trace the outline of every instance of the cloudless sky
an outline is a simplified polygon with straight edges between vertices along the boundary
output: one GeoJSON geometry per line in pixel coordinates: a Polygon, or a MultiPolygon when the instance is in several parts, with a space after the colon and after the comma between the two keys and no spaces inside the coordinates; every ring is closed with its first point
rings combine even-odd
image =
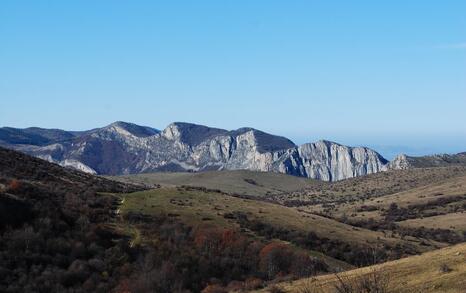
{"type": "Polygon", "coordinates": [[[388,157],[397,152],[416,154],[466,151],[466,0],[445,0],[335,1],[330,0],[284,1],[237,0],[233,1],[42,1],[2,0],[0,4],[0,126],[26,127],[33,126],[79,130],[103,126],[117,120],[126,121],[162,129],[172,121],[184,121],[231,129],[248,126],[289,137],[298,144],[324,138],[347,144],[372,146],[388,157]]]}

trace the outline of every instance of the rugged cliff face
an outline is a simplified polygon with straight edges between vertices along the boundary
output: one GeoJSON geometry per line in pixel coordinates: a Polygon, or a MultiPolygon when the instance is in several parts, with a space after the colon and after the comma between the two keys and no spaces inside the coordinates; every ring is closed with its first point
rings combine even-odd
{"type": "Polygon", "coordinates": [[[226,170],[244,169],[277,172],[329,181],[339,180],[383,171],[390,167],[387,161],[375,151],[362,147],[349,147],[328,141],[322,141],[297,146],[291,141],[283,137],[271,135],[252,128],[242,128],[232,131],[185,123],[172,123],[162,131],[129,123],[117,122],[105,127],[83,132],[58,132],[57,139],[53,139],[48,129],[47,137],[42,138],[40,132],[34,131],[34,137],[30,138],[25,131],[11,128],[6,132],[0,129],[1,144],[64,166],[72,167],[89,173],[106,174],[123,174],[162,171],[179,171],[226,170]],[[11,139],[17,137],[16,132],[22,134],[20,141],[11,139]]]}
{"type": "Polygon", "coordinates": [[[333,142],[325,141],[320,141],[315,143],[305,144],[299,147],[298,150],[303,162],[307,177],[321,179],[327,181],[335,181],[379,172],[385,170],[387,161],[375,151],[364,147],[357,147],[353,148],[341,145],[333,142]]]}

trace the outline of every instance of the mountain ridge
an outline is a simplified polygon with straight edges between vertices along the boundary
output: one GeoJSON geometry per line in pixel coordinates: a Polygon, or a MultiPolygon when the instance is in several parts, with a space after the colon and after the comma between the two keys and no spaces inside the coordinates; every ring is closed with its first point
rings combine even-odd
{"type": "MultiPolygon", "coordinates": [[[[167,171],[245,170],[275,172],[329,181],[335,181],[374,173],[392,169],[400,169],[416,167],[416,160],[405,155],[401,155],[390,162],[374,150],[366,147],[351,147],[327,140],[320,140],[316,142],[297,145],[286,137],[271,134],[249,127],[244,127],[234,130],[228,130],[184,122],[173,122],[162,130],[127,122],[117,121],[106,126],[85,131],[68,131],[57,129],[29,128],[24,129],[10,128],[0,128],[0,145],[26,153],[67,167],[71,167],[88,173],[113,175],[167,171]]],[[[444,164],[454,160],[445,160],[444,164]]]]}

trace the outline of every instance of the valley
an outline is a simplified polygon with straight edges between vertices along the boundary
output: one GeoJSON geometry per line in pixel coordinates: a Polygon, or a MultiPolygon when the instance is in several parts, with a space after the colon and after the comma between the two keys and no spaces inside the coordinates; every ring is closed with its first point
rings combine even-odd
{"type": "Polygon", "coordinates": [[[448,1],[107,1],[24,1],[0,1],[0,293],[466,293],[466,0],[448,1]]]}
{"type": "Polygon", "coordinates": [[[312,292],[334,292],[341,282],[354,285],[376,272],[382,271],[395,281],[388,292],[444,292],[463,292],[462,276],[466,273],[461,258],[464,254],[466,208],[466,170],[462,165],[394,170],[333,182],[329,182],[277,173],[242,170],[193,172],[164,172],[114,176],[96,176],[60,166],[13,151],[0,148],[0,184],[1,232],[3,243],[14,244],[0,246],[1,258],[0,273],[5,281],[0,283],[0,289],[7,292],[20,292],[20,288],[28,288],[24,280],[42,290],[50,290],[53,282],[57,282],[61,292],[79,292],[84,288],[93,291],[104,287],[113,292],[184,292],[279,292],[308,292],[305,287],[312,292]],[[26,269],[18,270],[17,263],[27,261],[26,269]],[[55,243],[63,243],[60,252],[54,251],[55,243]],[[55,272],[57,279],[47,278],[49,270],[55,272]],[[57,255],[62,258],[60,263],[50,262],[57,255]],[[412,282],[411,278],[430,280],[425,282],[412,282]],[[55,205],[55,217],[47,213],[55,205]],[[25,260],[8,257],[22,254],[25,260]],[[54,223],[45,230],[43,222],[54,223]],[[43,236],[50,237],[49,241],[38,240],[43,236]],[[426,259],[432,259],[432,263],[425,265],[426,259]],[[442,267],[448,272],[440,272],[442,267]]]}
{"type": "MultiPolygon", "coordinates": [[[[164,213],[195,226],[235,227],[254,239],[266,239],[288,243],[318,257],[335,273],[355,267],[398,259],[403,259],[386,265],[391,268],[399,265],[411,272],[407,275],[393,277],[402,281],[417,273],[418,261],[411,263],[412,256],[448,247],[466,241],[466,168],[458,166],[396,170],[335,182],[327,182],[291,177],[286,175],[246,171],[231,171],[188,173],[158,173],[111,177],[116,180],[128,183],[161,184],[158,189],[126,195],[122,213],[138,212],[147,215],[164,213]],[[352,253],[343,253],[347,244],[352,253]],[[334,261],[338,261],[340,265],[335,265],[334,261]]],[[[455,274],[438,276],[426,285],[426,292],[436,292],[442,288],[448,288],[449,292],[462,292],[464,284],[460,282],[449,286],[450,278],[455,279],[466,273],[461,263],[445,258],[445,262],[454,267],[455,274]]],[[[325,275],[311,280],[317,292],[331,292],[336,279],[324,286],[321,282],[330,278],[325,275]]],[[[389,292],[414,292],[423,283],[419,282],[405,288],[391,288],[389,292]]],[[[282,285],[284,292],[301,292],[298,285],[282,285]]],[[[438,268],[430,271],[422,274],[436,275],[438,268]]],[[[309,283],[309,281],[297,281],[296,284],[309,283]]]]}

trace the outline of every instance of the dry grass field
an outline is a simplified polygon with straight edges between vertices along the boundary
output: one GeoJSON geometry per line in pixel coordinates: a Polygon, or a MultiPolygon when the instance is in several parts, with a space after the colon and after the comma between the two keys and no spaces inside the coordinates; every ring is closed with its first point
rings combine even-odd
{"type": "MultiPolygon", "coordinates": [[[[182,221],[192,227],[196,227],[208,225],[229,228],[240,229],[249,236],[255,238],[260,238],[264,236],[256,231],[241,226],[237,219],[228,216],[239,211],[248,217],[248,221],[258,221],[262,224],[272,227],[281,233],[297,233],[301,235],[306,235],[310,232],[314,233],[321,239],[328,239],[347,244],[351,247],[370,249],[377,247],[400,247],[411,253],[418,253],[427,251],[446,245],[433,241],[428,241],[408,237],[403,239],[397,235],[389,235],[382,232],[355,227],[324,217],[274,203],[260,201],[235,197],[216,192],[188,188],[164,187],[163,188],[133,193],[125,195],[120,209],[123,215],[132,212],[147,215],[157,215],[164,214],[182,221]]],[[[352,267],[342,262],[333,262],[331,266],[336,270],[346,269],[352,267]]],[[[321,254],[327,252],[317,249],[311,252],[316,256],[323,258],[328,262],[330,258],[321,254]]],[[[277,236],[277,240],[290,241],[285,237],[281,238],[277,236]]],[[[134,235],[138,235],[137,231],[134,235]]]]}
{"type": "Polygon", "coordinates": [[[117,176],[112,177],[112,179],[128,182],[136,182],[151,185],[158,184],[169,187],[185,185],[190,186],[205,187],[209,189],[218,189],[227,193],[243,195],[261,196],[286,193],[294,191],[301,190],[314,186],[320,186],[322,182],[315,180],[283,174],[267,172],[258,172],[243,170],[235,171],[210,171],[194,173],[180,172],[165,172],[141,174],[117,176]]]}
{"type": "Polygon", "coordinates": [[[399,225],[409,227],[422,227],[431,228],[438,229],[436,228],[445,229],[450,229],[455,231],[459,233],[463,233],[466,232],[466,212],[462,212],[452,213],[447,214],[429,217],[416,219],[409,219],[404,221],[398,222],[399,225]]]}
{"type": "Polygon", "coordinates": [[[121,210],[122,214],[132,211],[150,215],[157,214],[168,214],[192,225],[211,224],[227,227],[238,226],[234,220],[225,217],[226,214],[238,211],[244,212],[252,219],[258,219],[273,226],[286,228],[292,230],[306,232],[311,231],[322,237],[333,239],[341,239],[353,244],[370,245],[378,243],[387,243],[391,244],[402,243],[415,246],[421,251],[427,251],[426,247],[418,246],[416,241],[410,241],[387,237],[382,233],[354,227],[322,216],[310,214],[295,209],[272,203],[228,196],[215,192],[208,192],[178,188],[166,188],[138,192],[126,195],[121,210]]]}
{"type": "Polygon", "coordinates": [[[330,216],[339,218],[344,215],[348,217],[365,218],[371,217],[377,219],[381,216],[383,210],[387,210],[391,204],[395,203],[400,207],[407,208],[414,205],[425,205],[439,200],[439,204],[432,204],[425,212],[431,211],[446,214],[451,213],[455,213],[460,210],[463,210],[466,202],[466,176],[462,175],[446,179],[440,182],[436,182],[404,191],[377,197],[372,197],[355,201],[336,201],[325,204],[310,205],[306,209],[312,212],[320,212],[325,211],[330,216]],[[361,207],[373,207],[374,211],[369,211],[361,207]],[[333,204],[335,208],[325,209],[329,204],[333,204]],[[443,204],[440,202],[444,199],[451,202],[443,204]]]}
{"type": "MultiPolygon", "coordinates": [[[[120,181],[140,183],[159,187],[155,189],[122,195],[123,202],[120,208],[122,215],[137,213],[150,216],[163,215],[176,219],[194,228],[212,226],[238,230],[252,239],[284,242],[298,249],[302,249],[328,264],[332,272],[345,271],[337,276],[333,273],[308,279],[278,284],[284,292],[313,293],[334,292],[334,286],[340,277],[345,282],[356,282],[376,273],[389,279],[389,290],[379,292],[465,292],[466,264],[466,244],[450,245],[463,241],[466,229],[466,169],[462,167],[438,167],[384,172],[337,182],[324,182],[280,174],[243,171],[232,171],[189,173],[156,173],[113,177],[120,181]],[[362,248],[389,252],[381,260],[399,259],[378,265],[354,269],[356,265],[366,265],[353,262],[362,248]],[[310,234],[316,235],[317,240],[304,247],[299,240],[310,234]],[[419,256],[411,255],[425,253],[419,256]]],[[[137,228],[130,227],[134,241],[143,241],[137,228]]],[[[270,287],[260,292],[275,290],[270,287]]]]}
{"type": "Polygon", "coordinates": [[[292,201],[300,201],[309,204],[357,201],[373,198],[405,191],[424,186],[442,182],[448,179],[466,175],[466,167],[455,166],[453,167],[425,168],[402,170],[395,170],[334,182],[327,182],[276,173],[241,170],[233,171],[214,171],[194,173],[186,173],[167,172],[115,176],[111,177],[112,179],[126,182],[141,183],[149,186],[158,184],[169,187],[185,185],[190,186],[205,187],[209,189],[217,189],[230,194],[245,195],[264,197],[283,204],[292,201]]]}
{"type": "Polygon", "coordinates": [[[466,175],[466,167],[455,166],[453,167],[446,167],[399,170],[393,170],[385,172],[381,172],[365,176],[334,182],[319,182],[304,189],[272,196],[273,199],[282,203],[286,203],[292,201],[298,201],[307,202],[312,204],[321,203],[350,202],[355,202],[397,193],[414,189],[419,187],[441,183],[448,179],[466,175]]]}
{"type": "MultiPolygon", "coordinates": [[[[466,292],[466,244],[460,244],[455,246],[449,247],[419,255],[368,267],[351,270],[338,275],[344,282],[348,283],[357,282],[356,280],[367,279],[373,274],[378,274],[381,279],[387,284],[387,290],[382,292],[405,293],[427,293],[432,292],[455,293],[462,293],[466,292]]],[[[339,283],[338,278],[336,274],[331,274],[279,284],[278,286],[284,292],[311,293],[330,293],[335,292],[335,285],[339,283]]],[[[269,287],[256,292],[271,292],[269,287]]]]}

